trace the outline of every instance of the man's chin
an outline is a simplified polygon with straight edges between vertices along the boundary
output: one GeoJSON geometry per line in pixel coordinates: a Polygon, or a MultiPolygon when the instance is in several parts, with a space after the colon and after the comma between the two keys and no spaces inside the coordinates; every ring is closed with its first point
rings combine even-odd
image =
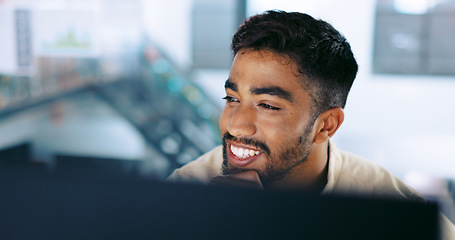
{"type": "Polygon", "coordinates": [[[223,175],[234,174],[244,172],[250,170],[252,169],[249,169],[238,167],[228,162],[230,161],[226,160],[223,163],[222,171],[223,175]]]}

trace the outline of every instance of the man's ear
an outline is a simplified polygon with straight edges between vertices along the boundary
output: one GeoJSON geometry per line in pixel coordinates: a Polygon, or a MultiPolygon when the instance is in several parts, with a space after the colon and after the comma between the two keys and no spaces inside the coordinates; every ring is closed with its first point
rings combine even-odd
{"type": "Polygon", "coordinates": [[[315,123],[316,128],[316,132],[314,138],[314,143],[322,143],[328,141],[336,132],[344,121],[344,110],[340,107],[336,107],[326,111],[319,115],[319,116],[315,123]]]}

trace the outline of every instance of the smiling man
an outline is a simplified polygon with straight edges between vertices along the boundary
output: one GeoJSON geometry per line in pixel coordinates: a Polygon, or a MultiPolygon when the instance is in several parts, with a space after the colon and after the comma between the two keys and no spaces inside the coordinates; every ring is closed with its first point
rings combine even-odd
{"type": "Polygon", "coordinates": [[[338,150],[330,140],[344,121],[344,108],[349,91],[356,76],[358,67],[349,44],[343,36],[329,24],[321,20],[317,20],[306,14],[277,11],[269,11],[248,19],[239,27],[232,40],[234,59],[229,76],[225,83],[226,97],[226,104],[220,120],[220,127],[223,137],[223,144],[192,162],[174,171],[169,180],[183,182],[240,184],[267,189],[292,189],[318,193],[336,193],[376,195],[387,195],[404,199],[416,199],[420,198],[414,191],[380,167],[360,158],[338,150]]]}
{"type": "Polygon", "coordinates": [[[225,83],[226,97],[226,104],[220,119],[220,127],[223,138],[223,144],[192,162],[174,171],[169,180],[180,182],[234,184],[267,189],[290,189],[318,193],[361,194],[373,197],[377,196],[404,199],[421,199],[416,192],[381,167],[351,154],[339,150],[330,139],[336,132],[344,120],[344,109],[349,92],[357,73],[358,67],[349,44],[343,36],[327,22],[315,19],[306,14],[277,11],[269,11],[245,20],[233,37],[231,47],[234,57],[229,76],[225,83]]]}
{"type": "Polygon", "coordinates": [[[368,161],[338,149],[330,139],[337,131],[344,120],[344,109],[349,92],[357,73],[358,67],[349,44],[343,36],[327,22],[315,19],[306,14],[277,11],[269,11],[246,19],[233,36],[231,47],[234,57],[229,76],[225,83],[226,103],[220,119],[220,127],[223,138],[223,144],[192,162],[174,171],[169,180],[183,182],[242,184],[265,189],[291,189],[317,193],[332,193],[416,200],[422,198],[416,192],[386,170],[368,161]]]}
{"type": "MultiPolygon", "coordinates": [[[[276,11],[270,11],[246,19],[233,36],[231,48],[235,54],[229,76],[225,83],[226,103],[220,119],[220,127],[223,138],[223,144],[177,170],[167,180],[178,182],[212,184],[228,184],[261,189],[289,189],[314,193],[343,195],[423,201],[419,194],[383,168],[362,158],[338,149],[330,139],[337,131],[344,120],[344,109],[349,92],[357,73],[358,67],[349,44],[343,36],[328,23],[305,14],[276,11]]],[[[454,225],[441,213],[441,228],[443,239],[454,239],[454,225]]]]}

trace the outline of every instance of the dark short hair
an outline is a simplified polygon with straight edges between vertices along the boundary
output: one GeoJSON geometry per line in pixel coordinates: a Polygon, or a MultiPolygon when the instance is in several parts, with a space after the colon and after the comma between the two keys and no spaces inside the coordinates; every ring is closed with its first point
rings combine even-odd
{"type": "Polygon", "coordinates": [[[313,100],[312,110],[314,116],[334,107],[345,107],[347,97],[358,70],[358,66],[351,50],[350,44],[346,40],[344,36],[328,23],[321,20],[317,20],[306,14],[295,12],[288,12],[273,10],[249,18],[245,20],[234,35],[232,41],[231,48],[235,56],[241,49],[266,50],[288,57],[297,64],[299,73],[309,80],[302,82],[313,100]]]}

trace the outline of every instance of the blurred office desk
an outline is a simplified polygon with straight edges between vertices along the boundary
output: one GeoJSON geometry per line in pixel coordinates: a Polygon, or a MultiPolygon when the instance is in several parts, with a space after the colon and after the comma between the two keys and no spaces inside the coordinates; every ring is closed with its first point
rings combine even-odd
{"type": "Polygon", "coordinates": [[[296,238],[319,239],[438,239],[437,205],[431,204],[313,195],[285,192],[268,192],[222,187],[212,187],[172,184],[143,179],[135,176],[107,175],[94,174],[81,176],[77,172],[71,173],[48,172],[37,169],[0,166],[0,189],[2,196],[0,207],[0,239],[292,239],[296,238]]]}

